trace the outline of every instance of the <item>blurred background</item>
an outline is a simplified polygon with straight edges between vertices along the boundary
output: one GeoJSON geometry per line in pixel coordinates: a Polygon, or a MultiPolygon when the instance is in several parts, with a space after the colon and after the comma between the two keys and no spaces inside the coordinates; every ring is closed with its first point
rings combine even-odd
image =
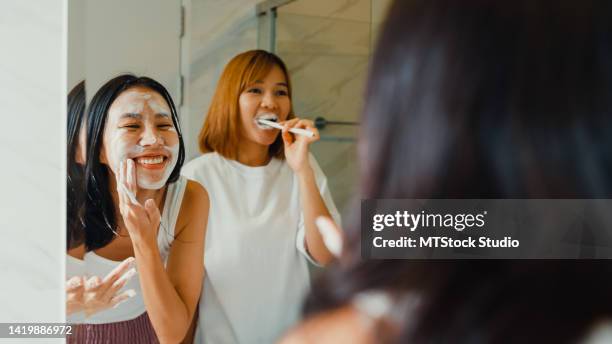
{"type": "Polygon", "coordinates": [[[244,51],[259,48],[276,53],[286,62],[293,84],[293,104],[296,115],[318,121],[322,139],[311,148],[327,176],[332,194],[339,209],[343,210],[353,194],[357,175],[356,152],[356,138],[359,128],[358,122],[369,61],[380,26],[391,0],[103,0],[68,0],[68,89],[85,79],[88,101],[103,83],[118,74],[127,72],[154,77],[168,88],[178,108],[186,145],[187,161],[199,155],[197,137],[222,70],[232,57],[244,51]]]}

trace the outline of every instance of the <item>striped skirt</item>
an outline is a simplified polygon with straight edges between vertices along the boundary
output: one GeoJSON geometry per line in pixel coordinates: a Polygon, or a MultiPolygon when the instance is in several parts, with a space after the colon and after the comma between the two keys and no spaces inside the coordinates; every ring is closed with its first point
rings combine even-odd
{"type": "Polygon", "coordinates": [[[146,312],[134,319],[118,322],[103,324],[77,324],[72,327],[72,334],[66,337],[66,343],[106,344],[117,343],[132,343],[136,344],[155,343],[159,342],[146,312]]]}

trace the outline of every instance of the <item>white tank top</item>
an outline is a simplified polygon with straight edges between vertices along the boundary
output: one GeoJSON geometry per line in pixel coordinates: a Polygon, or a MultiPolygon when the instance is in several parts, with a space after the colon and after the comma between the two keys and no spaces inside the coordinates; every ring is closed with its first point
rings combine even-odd
{"type": "MultiPolygon", "coordinates": [[[[176,182],[169,184],[161,218],[161,224],[158,232],[157,241],[161,257],[165,266],[169,253],[170,247],[174,238],[174,231],[181,205],[185,188],[187,183],[187,179],[181,176],[176,182]]],[[[136,295],[120,304],[117,308],[108,309],[95,314],[83,320],[83,323],[98,324],[109,323],[130,320],[139,316],[146,311],[138,276],[133,276],[120,291],[121,292],[132,288],[136,293],[136,295]]],[[[84,257],[85,273],[86,277],[97,276],[104,278],[111,270],[117,266],[120,262],[107,259],[98,255],[95,252],[91,251],[86,253],[84,257]]]]}

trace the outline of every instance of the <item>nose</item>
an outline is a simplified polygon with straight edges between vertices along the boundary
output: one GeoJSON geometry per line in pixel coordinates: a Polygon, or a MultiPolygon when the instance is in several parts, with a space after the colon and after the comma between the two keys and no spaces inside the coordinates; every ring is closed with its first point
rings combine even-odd
{"type": "Polygon", "coordinates": [[[264,108],[268,109],[273,110],[277,108],[277,103],[273,93],[271,92],[265,92],[261,102],[261,106],[264,108]]]}
{"type": "Polygon", "coordinates": [[[140,140],[140,145],[145,146],[149,146],[158,144],[159,145],[163,145],[163,139],[159,131],[156,126],[150,125],[145,125],[145,127],[140,140]]]}

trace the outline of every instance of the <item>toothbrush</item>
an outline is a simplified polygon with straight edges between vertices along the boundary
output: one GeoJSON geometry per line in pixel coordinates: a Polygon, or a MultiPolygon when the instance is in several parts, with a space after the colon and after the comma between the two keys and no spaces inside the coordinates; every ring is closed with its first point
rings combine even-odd
{"type": "MultiPolygon", "coordinates": [[[[303,129],[295,128],[290,128],[289,131],[295,134],[304,136],[309,137],[313,137],[314,135],[315,134],[311,131],[303,129]]],[[[282,128],[284,127],[276,122],[264,119],[258,119],[257,121],[261,124],[266,125],[280,130],[284,129],[282,128]]]]}

